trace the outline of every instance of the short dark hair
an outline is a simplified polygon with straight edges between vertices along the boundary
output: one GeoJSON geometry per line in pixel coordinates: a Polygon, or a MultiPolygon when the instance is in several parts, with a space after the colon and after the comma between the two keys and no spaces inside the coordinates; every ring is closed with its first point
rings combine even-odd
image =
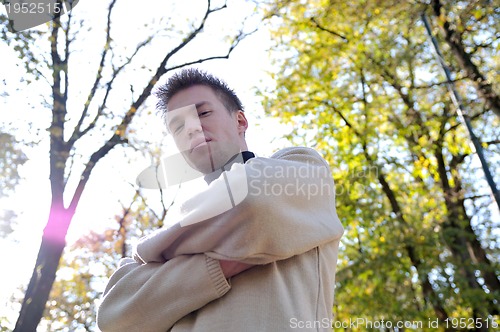
{"type": "Polygon", "coordinates": [[[159,87],[155,93],[155,95],[158,99],[156,106],[165,115],[167,111],[167,105],[170,99],[178,92],[196,85],[203,85],[211,88],[219,99],[229,112],[235,112],[239,110],[244,111],[242,103],[233,90],[223,81],[204,71],[194,68],[188,68],[190,69],[185,69],[175,74],[163,85],[159,87]]]}

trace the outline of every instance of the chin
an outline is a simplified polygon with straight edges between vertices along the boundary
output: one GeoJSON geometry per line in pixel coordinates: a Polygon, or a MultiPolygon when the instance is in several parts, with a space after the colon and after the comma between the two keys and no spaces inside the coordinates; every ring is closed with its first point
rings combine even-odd
{"type": "MultiPolygon", "coordinates": [[[[209,160],[197,161],[195,161],[191,159],[189,159],[188,164],[194,169],[204,174],[212,173],[213,171],[212,166],[209,160]]],[[[216,168],[218,168],[214,166],[216,165],[213,166],[216,168]]]]}

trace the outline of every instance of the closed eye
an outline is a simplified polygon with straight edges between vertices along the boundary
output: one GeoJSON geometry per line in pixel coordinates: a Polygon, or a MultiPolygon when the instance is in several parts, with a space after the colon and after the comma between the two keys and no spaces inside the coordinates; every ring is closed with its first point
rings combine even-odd
{"type": "Polygon", "coordinates": [[[174,134],[176,134],[180,133],[180,132],[184,127],[184,125],[182,124],[179,125],[174,128],[174,134]]]}
{"type": "Polygon", "coordinates": [[[202,111],[198,113],[199,118],[200,117],[204,117],[210,115],[212,111],[206,110],[207,111],[202,111]]]}

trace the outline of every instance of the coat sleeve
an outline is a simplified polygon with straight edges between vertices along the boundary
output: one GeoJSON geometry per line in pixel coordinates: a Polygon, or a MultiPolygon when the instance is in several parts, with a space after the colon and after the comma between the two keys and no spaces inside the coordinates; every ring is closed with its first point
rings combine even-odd
{"type": "Polygon", "coordinates": [[[185,203],[185,216],[179,223],[168,229],[162,229],[141,240],[136,248],[138,256],[145,261],[159,261],[171,259],[179,255],[205,253],[214,259],[235,260],[250,264],[265,264],[303,253],[316,247],[339,239],[343,232],[335,207],[335,194],[333,181],[327,162],[315,151],[308,148],[289,148],[281,151],[271,158],[253,158],[245,164],[236,167],[244,167],[244,181],[241,181],[241,172],[235,172],[235,167],[212,183],[208,188],[185,203]],[[245,194],[241,202],[236,198],[237,205],[220,213],[216,210],[221,206],[227,206],[228,199],[222,196],[223,189],[226,183],[230,183],[234,196],[245,194]],[[205,211],[209,215],[217,215],[203,220],[205,211]],[[245,185],[247,192],[240,187],[245,185]]]}
{"type": "Polygon", "coordinates": [[[230,288],[217,261],[205,255],[182,255],[163,263],[152,263],[140,264],[130,258],[121,261],[121,265],[111,277],[105,290],[102,301],[97,314],[97,325],[103,332],[112,331],[146,331],[150,332],[159,331],[164,332],[170,329],[176,321],[216,299],[224,295],[230,288]]]}

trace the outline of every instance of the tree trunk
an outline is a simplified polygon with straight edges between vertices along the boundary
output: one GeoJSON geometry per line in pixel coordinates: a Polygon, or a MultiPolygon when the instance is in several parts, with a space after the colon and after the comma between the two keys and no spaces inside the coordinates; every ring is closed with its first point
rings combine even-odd
{"type": "MultiPolygon", "coordinates": [[[[68,214],[67,210],[58,208],[52,204],[48,222],[43,235],[35,266],[24,298],[19,316],[15,327],[14,332],[22,332],[35,331],[43,315],[44,311],[56,274],[61,256],[65,247],[65,237],[73,215],[68,214]]],[[[57,205],[62,206],[62,204],[57,205]]]]}
{"type": "MultiPolygon", "coordinates": [[[[477,238],[473,229],[472,228],[470,220],[466,212],[466,209],[462,200],[461,206],[462,214],[467,217],[467,223],[465,226],[464,230],[466,234],[467,244],[467,248],[470,256],[474,263],[479,265],[478,270],[479,268],[484,279],[486,285],[492,293],[498,294],[497,299],[500,294],[500,282],[497,275],[492,263],[487,256],[486,252],[477,238]]],[[[494,314],[498,314],[498,308],[497,310],[494,314]]]]}
{"type": "MultiPolygon", "coordinates": [[[[470,219],[464,211],[461,202],[463,202],[463,191],[459,182],[454,186],[450,185],[440,142],[438,142],[435,153],[438,166],[438,172],[441,180],[441,184],[444,195],[445,204],[447,209],[447,217],[442,226],[442,233],[445,241],[456,260],[456,267],[461,276],[465,279],[466,283],[463,287],[478,291],[484,294],[484,299],[488,299],[489,295],[485,292],[479,283],[475,274],[476,270],[483,271],[481,267],[474,263],[474,257],[468,249],[471,243],[480,246],[479,242],[475,233],[470,225],[470,219]]],[[[465,299],[471,306],[475,315],[481,314],[482,318],[486,319],[486,313],[495,314],[498,310],[492,300],[488,300],[484,303],[479,302],[474,299],[465,299]]]]}
{"type": "MultiPolygon", "coordinates": [[[[415,268],[421,284],[424,297],[426,303],[431,305],[436,315],[441,321],[445,321],[448,317],[448,315],[441,303],[441,301],[432,287],[427,273],[422,271],[423,270],[422,261],[417,255],[414,246],[405,243],[405,248],[412,264],[415,268]]],[[[378,179],[383,191],[391,204],[392,210],[396,215],[399,220],[404,227],[409,226],[405,219],[401,208],[392,189],[391,189],[382,172],[379,169],[379,174],[378,179]]],[[[369,158],[369,162],[373,164],[365,149],[365,155],[369,158]]]]}

